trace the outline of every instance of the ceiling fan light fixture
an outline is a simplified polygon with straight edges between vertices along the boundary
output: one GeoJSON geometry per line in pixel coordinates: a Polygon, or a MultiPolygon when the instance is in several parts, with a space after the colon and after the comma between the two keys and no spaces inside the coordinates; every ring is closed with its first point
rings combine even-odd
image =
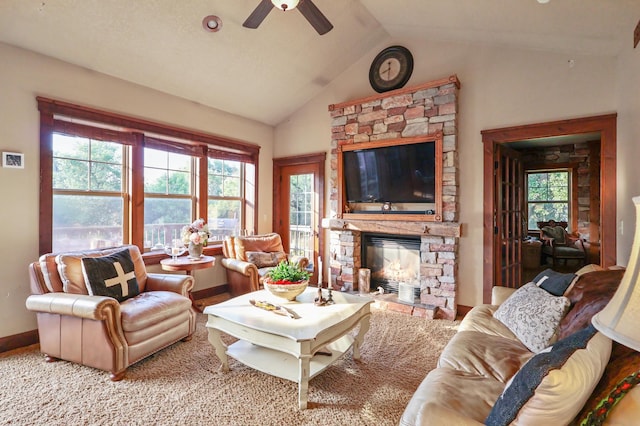
{"type": "Polygon", "coordinates": [[[209,15],[204,18],[202,22],[202,25],[205,30],[209,32],[216,32],[220,30],[222,26],[222,20],[217,16],[213,15],[209,15]]]}
{"type": "Polygon", "coordinates": [[[272,4],[279,9],[284,11],[291,10],[292,10],[297,7],[298,4],[300,0],[271,0],[272,4]]]}

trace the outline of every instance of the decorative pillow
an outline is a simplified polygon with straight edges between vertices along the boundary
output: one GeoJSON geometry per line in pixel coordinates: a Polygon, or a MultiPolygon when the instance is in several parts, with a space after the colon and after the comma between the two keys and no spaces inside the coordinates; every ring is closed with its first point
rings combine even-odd
{"type": "Polygon", "coordinates": [[[541,288],[556,296],[563,296],[565,292],[576,276],[576,274],[570,273],[560,273],[551,269],[547,269],[539,274],[532,280],[536,285],[541,288]]]}
{"type": "MultiPolygon", "coordinates": [[[[604,407],[601,403],[625,388],[621,389],[617,386],[634,374],[640,371],[640,353],[614,341],[612,344],[612,352],[603,374],[599,382],[580,412],[570,424],[577,424],[584,423],[589,417],[598,416],[607,416],[613,407],[613,401],[609,401],[604,407]]],[[[623,411],[626,405],[630,405],[638,407],[632,398],[630,401],[621,401],[620,407],[623,411]]],[[[613,421],[612,424],[618,424],[613,421]]],[[[618,409],[614,411],[621,411],[618,409]]]]}
{"type": "Polygon", "coordinates": [[[86,257],[82,258],[82,268],[87,288],[90,295],[108,296],[116,299],[120,302],[139,294],[138,282],[135,275],[133,262],[128,249],[125,249],[107,256],[97,257],[86,257]]]}
{"type": "Polygon", "coordinates": [[[498,308],[493,316],[507,326],[530,351],[538,352],[547,347],[556,340],[556,332],[560,322],[570,307],[569,299],[561,296],[554,296],[545,290],[537,287],[535,283],[531,282],[519,288],[504,302],[498,308]]]}
{"type": "Polygon", "coordinates": [[[552,227],[548,226],[546,226],[542,228],[543,233],[547,236],[554,239],[557,243],[562,244],[566,243],[565,242],[565,230],[560,226],[556,226],[552,227]]]}
{"type": "Polygon", "coordinates": [[[245,252],[247,257],[247,261],[256,265],[257,268],[272,267],[278,265],[282,261],[287,259],[286,253],[282,252],[272,252],[250,251],[245,252]]]}
{"type": "Polygon", "coordinates": [[[608,361],[611,351],[611,340],[596,330],[592,325],[558,342],[548,349],[532,357],[518,372],[507,385],[502,394],[497,400],[485,422],[487,426],[514,424],[531,425],[535,424],[546,425],[559,425],[568,424],[581,409],[600,379],[608,361]]]}

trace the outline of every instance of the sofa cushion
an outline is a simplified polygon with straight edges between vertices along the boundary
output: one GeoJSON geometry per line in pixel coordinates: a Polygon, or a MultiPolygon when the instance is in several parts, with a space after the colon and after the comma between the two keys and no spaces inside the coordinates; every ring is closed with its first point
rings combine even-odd
{"type": "Polygon", "coordinates": [[[134,265],[128,248],[106,256],[96,257],[88,257],[82,258],[82,269],[88,293],[91,295],[112,297],[121,302],[129,298],[134,297],[139,294],[139,289],[137,280],[134,269],[134,265]]]}
{"type": "Polygon", "coordinates": [[[577,275],[573,273],[561,273],[550,269],[546,269],[535,277],[532,281],[539,287],[556,296],[563,296],[565,292],[577,275]]]}
{"type": "Polygon", "coordinates": [[[276,266],[282,261],[287,260],[287,255],[282,251],[274,252],[252,251],[247,251],[246,254],[248,262],[255,264],[257,268],[272,267],[276,266]]]}
{"type": "Polygon", "coordinates": [[[497,400],[486,420],[486,425],[524,424],[540,424],[557,425],[568,424],[580,410],[596,386],[607,364],[611,351],[611,340],[596,330],[592,325],[558,342],[548,349],[532,357],[513,378],[497,400]]]}
{"type": "Polygon", "coordinates": [[[433,418],[433,412],[432,407],[438,407],[442,412],[451,411],[462,417],[475,420],[481,424],[490,412],[495,401],[499,396],[504,388],[504,384],[494,379],[448,368],[438,368],[429,372],[412,397],[404,411],[400,422],[401,426],[409,426],[432,424],[437,425],[452,424],[471,424],[470,420],[463,423],[448,422],[446,418],[433,418]]]}
{"type": "Polygon", "coordinates": [[[190,299],[174,292],[166,291],[148,291],[141,294],[134,298],[129,299],[123,302],[120,306],[122,322],[122,327],[125,332],[133,332],[147,328],[191,309],[191,303],[190,299]]]}
{"type": "Polygon", "coordinates": [[[568,298],[561,296],[554,296],[530,282],[519,288],[502,304],[497,309],[494,316],[508,327],[528,349],[534,352],[538,352],[548,346],[556,340],[556,334],[559,323],[569,309],[570,303],[568,298]]]}
{"type": "Polygon", "coordinates": [[[447,344],[440,356],[438,362],[438,367],[446,367],[495,379],[506,384],[533,355],[523,344],[516,339],[511,339],[475,331],[458,331],[447,344]]]}
{"type": "Polygon", "coordinates": [[[458,328],[459,331],[477,331],[485,334],[499,336],[520,342],[516,335],[504,324],[493,315],[499,306],[483,304],[473,307],[463,318],[458,328]]]}

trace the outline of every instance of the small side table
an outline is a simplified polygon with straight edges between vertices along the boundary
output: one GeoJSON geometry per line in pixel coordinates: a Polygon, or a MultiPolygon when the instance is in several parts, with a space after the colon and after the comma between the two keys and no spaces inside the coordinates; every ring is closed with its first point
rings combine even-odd
{"type": "MultiPolygon", "coordinates": [[[[194,270],[209,268],[214,266],[215,262],[215,257],[211,256],[203,256],[198,259],[192,259],[187,256],[177,257],[175,261],[171,258],[162,259],[160,262],[162,269],[168,271],[185,271],[187,275],[192,275],[194,270]]],[[[200,311],[195,304],[191,294],[192,305],[199,313],[200,311]]]]}

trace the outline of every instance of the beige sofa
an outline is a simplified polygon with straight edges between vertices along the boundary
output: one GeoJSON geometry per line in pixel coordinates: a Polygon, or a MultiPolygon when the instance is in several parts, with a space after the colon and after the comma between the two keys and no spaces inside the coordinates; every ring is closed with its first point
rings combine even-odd
{"type": "Polygon", "coordinates": [[[227,269],[227,277],[230,293],[235,296],[258,290],[262,287],[262,281],[265,274],[282,260],[287,260],[297,264],[302,268],[306,268],[310,261],[304,256],[291,256],[285,253],[280,235],[276,233],[271,233],[262,235],[227,237],[223,243],[223,254],[222,265],[227,269]]]}
{"type": "MultiPolygon", "coordinates": [[[[29,266],[32,295],[27,298],[26,307],[36,313],[41,351],[48,362],[63,359],[110,372],[111,380],[115,381],[123,379],[128,366],[180,340],[189,340],[195,331],[196,315],[189,296],[194,283],[192,276],[163,274],[147,274],[139,249],[135,245],[99,250],[43,255],[29,266]],[[113,297],[102,295],[91,295],[87,284],[83,259],[92,258],[94,262],[106,262],[111,257],[120,255],[128,250],[127,262],[133,270],[138,289],[129,292],[126,299],[121,302],[113,297]]],[[[136,286],[129,274],[130,286],[136,286]]]]}
{"type": "MultiPolygon", "coordinates": [[[[409,402],[400,421],[401,426],[426,425],[495,425],[501,424],[542,425],[580,424],[580,420],[594,413],[595,406],[606,398],[620,381],[640,368],[640,355],[614,342],[603,335],[597,332],[585,349],[572,355],[573,366],[567,361],[565,366],[547,373],[531,398],[524,403],[514,420],[502,423],[488,417],[500,397],[500,406],[511,406],[518,403],[508,400],[507,386],[515,387],[517,373],[524,374],[523,367],[535,354],[502,322],[493,316],[500,305],[515,292],[512,288],[494,288],[491,305],[475,306],[461,322],[457,333],[446,346],[439,359],[437,368],[429,372],[409,402]],[[577,358],[588,353],[590,358],[577,358]]],[[[586,265],[564,295],[570,300],[570,308],[559,324],[553,340],[559,343],[563,339],[588,326],[593,315],[604,307],[617,288],[624,271],[598,271],[598,267],[586,265]]],[[[640,388],[634,387],[616,406],[607,410],[606,424],[636,424],[640,414],[640,388]]],[[[532,361],[526,370],[536,363],[532,361]]],[[[592,420],[586,424],[598,424],[592,420]]]]}

